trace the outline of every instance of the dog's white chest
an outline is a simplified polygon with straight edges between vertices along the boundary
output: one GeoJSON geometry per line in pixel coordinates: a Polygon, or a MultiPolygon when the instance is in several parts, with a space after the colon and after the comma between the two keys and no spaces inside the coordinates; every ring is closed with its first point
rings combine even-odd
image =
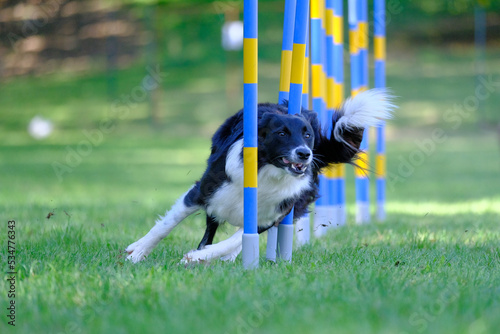
{"type": "MultiPolygon", "coordinates": [[[[310,187],[310,176],[296,177],[291,175],[283,169],[270,165],[261,168],[258,175],[258,222],[259,226],[268,226],[280,218],[283,213],[279,211],[279,205],[285,200],[296,196],[306,189],[310,187]]],[[[231,181],[224,182],[214,193],[208,202],[207,210],[207,214],[213,216],[220,222],[227,222],[236,226],[243,226],[243,165],[240,156],[243,144],[242,140],[238,140],[230,149],[226,161],[226,173],[230,178],[231,181]]]]}

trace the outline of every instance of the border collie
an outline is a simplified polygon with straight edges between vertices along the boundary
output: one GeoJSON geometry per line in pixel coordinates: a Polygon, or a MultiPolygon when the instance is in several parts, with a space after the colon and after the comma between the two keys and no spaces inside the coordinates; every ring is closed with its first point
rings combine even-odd
{"type": "MultiPolygon", "coordinates": [[[[318,198],[318,175],[322,169],[332,164],[345,163],[353,163],[361,142],[364,128],[372,126],[379,126],[383,120],[390,118],[395,105],[391,103],[392,97],[385,89],[372,89],[361,93],[353,98],[347,99],[341,108],[337,110],[328,131],[321,130],[316,112],[303,109],[300,114],[288,115],[287,103],[279,104],[263,103],[258,106],[258,234],[279,223],[294,207],[294,221],[308,212],[308,206],[318,198]]],[[[144,259],[161,240],[166,237],[183,219],[199,210],[206,211],[206,230],[198,247],[184,255],[181,263],[208,261],[215,259],[229,260],[234,261],[241,250],[243,226],[243,111],[241,110],[225,121],[213,136],[211,154],[208,159],[207,168],[200,181],[196,182],[172,207],[165,216],[158,219],[155,226],[142,238],[127,247],[128,259],[135,263],[144,259]],[[219,225],[226,222],[238,227],[238,231],[228,239],[212,245],[213,239],[219,225]]]]}

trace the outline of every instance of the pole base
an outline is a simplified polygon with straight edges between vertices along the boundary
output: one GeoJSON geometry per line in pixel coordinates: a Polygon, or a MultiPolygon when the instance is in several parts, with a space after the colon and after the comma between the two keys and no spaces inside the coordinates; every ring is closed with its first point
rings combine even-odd
{"type": "Polygon", "coordinates": [[[302,217],[297,221],[295,226],[296,232],[296,237],[297,245],[300,246],[304,245],[310,242],[310,219],[309,215],[305,215],[307,216],[302,217]]]}
{"type": "Polygon", "coordinates": [[[340,213],[339,217],[341,226],[345,226],[347,221],[347,207],[345,203],[343,204],[341,204],[339,209],[340,213]]]}
{"type": "Polygon", "coordinates": [[[276,262],[277,243],[278,233],[278,227],[274,226],[273,226],[267,230],[267,242],[266,255],[266,259],[273,262],[276,262]]]}
{"type": "Polygon", "coordinates": [[[293,224],[285,224],[281,223],[278,227],[278,241],[277,254],[278,258],[291,262],[292,258],[293,242],[293,236],[294,228],[293,224]]]}
{"type": "Polygon", "coordinates": [[[386,220],[386,216],[385,203],[383,202],[378,202],[377,205],[377,220],[381,222],[386,220]]]}
{"type": "Polygon", "coordinates": [[[254,269],[258,268],[259,264],[259,236],[256,232],[255,234],[243,234],[242,239],[242,253],[243,267],[246,269],[254,269]]]}
{"type": "Polygon", "coordinates": [[[320,237],[324,235],[331,226],[334,225],[336,218],[334,215],[334,206],[316,205],[314,212],[315,212],[313,229],[315,237],[320,237]]]}
{"type": "Polygon", "coordinates": [[[343,212],[342,211],[342,206],[338,205],[334,205],[331,209],[333,219],[329,227],[330,228],[337,228],[342,226],[346,223],[342,223],[342,216],[343,212]]]}
{"type": "Polygon", "coordinates": [[[356,223],[359,224],[365,224],[370,222],[370,210],[369,203],[367,202],[357,202],[356,204],[357,208],[356,217],[356,223]]]}

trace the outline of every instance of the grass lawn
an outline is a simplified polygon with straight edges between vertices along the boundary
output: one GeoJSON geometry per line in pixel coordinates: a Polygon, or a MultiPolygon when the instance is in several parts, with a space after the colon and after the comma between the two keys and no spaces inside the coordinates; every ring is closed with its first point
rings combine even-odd
{"type": "MultiPolygon", "coordinates": [[[[109,105],[103,76],[31,78],[19,79],[2,84],[0,123],[0,185],[1,238],[0,265],[7,272],[7,220],[16,220],[16,329],[7,325],[8,281],[0,281],[0,305],[3,311],[0,332],[37,333],[327,333],[496,333],[500,325],[500,193],[500,158],[497,135],[478,126],[479,112],[463,118],[459,126],[442,118],[444,112],[474,92],[471,52],[423,51],[395,58],[389,69],[388,83],[399,97],[399,113],[388,129],[388,221],[360,226],[354,225],[352,169],[348,174],[349,224],[295,251],[292,263],[265,263],[263,256],[259,270],[243,271],[241,261],[186,267],[177,265],[183,254],[196,246],[202,235],[203,215],[192,216],[179,226],[144,262],[134,265],[124,260],[123,249],[149,230],[158,214],[162,214],[202,173],[209,150],[209,135],[231,111],[225,103],[224,79],[208,70],[199,75],[196,69],[166,69],[170,76],[162,83],[160,125],[151,130],[146,103],[137,105],[128,116],[118,119],[113,132],[99,136],[95,131],[109,105]],[[25,134],[26,122],[37,113],[55,120],[57,127],[53,136],[37,143],[25,134]],[[54,162],[71,166],[55,175],[54,162]],[[194,78],[176,83],[172,80],[182,76],[194,78]],[[83,154],[72,156],[79,149],[83,154]]],[[[277,64],[263,64],[261,101],[277,98],[277,64]]],[[[126,94],[144,77],[143,67],[120,73],[118,92],[126,94]]],[[[491,71],[498,79],[500,62],[491,55],[491,71]]],[[[231,235],[232,227],[224,227],[215,241],[231,235]]],[[[265,239],[262,235],[260,252],[264,255],[265,239]]],[[[483,102],[491,104],[498,94],[483,102]]]]}

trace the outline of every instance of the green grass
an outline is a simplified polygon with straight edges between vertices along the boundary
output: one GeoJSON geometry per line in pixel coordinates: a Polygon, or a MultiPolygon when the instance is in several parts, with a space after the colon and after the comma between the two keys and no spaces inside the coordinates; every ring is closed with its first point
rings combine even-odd
{"type": "MultiPolygon", "coordinates": [[[[159,126],[150,129],[147,104],[140,104],[129,116],[117,120],[117,127],[59,179],[54,172],[53,162],[66,163],[68,148],[76,150],[85,137],[82,130],[93,131],[109,107],[104,75],[90,73],[82,77],[23,78],[4,83],[1,92],[0,209],[2,216],[0,264],[7,271],[6,220],[16,219],[17,272],[16,293],[16,333],[150,333],[154,332],[185,333],[201,332],[216,333],[496,333],[500,325],[500,256],[498,223],[500,216],[500,159],[497,135],[478,126],[478,116],[468,119],[456,130],[441,118],[442,112],[471,93],[473,78],[470,52],[450,56],[450,51],[423,50],[404,57],[396,57],[390,65],[388,83],[399,97],[400,109],[388,129],[388,170],[392,180],[388,188],[388,221],[362,226],[354,225],[352,169],[348,168],[349,224],[295,251],[292,263],[267,264],[262,256],[259,270],[244,272],[240,261],[187,267],[177,265],[183,254],[196,246],[204,223],[202,214],[188,218],[142,263],[134,265],[124,260],[122,249],[148,231],[157,215],[162,213],[202,174],[209,151],[209,135],[236,107],[226,104],[223,76],[217,75],[219,69],[166,69],[169,74],[161,89],[159,126]],[[37,113],[57,121],[54,135],[38,143],[25,135],[26,122],[37,113]],[[442,129],[446,137],[425,154],[417,143],[428,142],[435,129],[442,129]]],[[[273,100],[277,94],[277,64],[263,63],[261,100],[273,100]]],[[[144,77],[143,67],[120,72],[118,92],[126,94],[144,77]]],[[[7,313],[7,281],[0,281],[0,307],[7,313]]],[[[491,73],[498,76],[498,59],[489,56],[491,73]]],[[[225,226],[215,241],[226,238],[234,229],[225,226]]],[[[3,314],[0,329],[2,333],[11,331],[3,314]]],[[[265,236],[261,237],[261,254],[264,254],[265,236]]]]}

